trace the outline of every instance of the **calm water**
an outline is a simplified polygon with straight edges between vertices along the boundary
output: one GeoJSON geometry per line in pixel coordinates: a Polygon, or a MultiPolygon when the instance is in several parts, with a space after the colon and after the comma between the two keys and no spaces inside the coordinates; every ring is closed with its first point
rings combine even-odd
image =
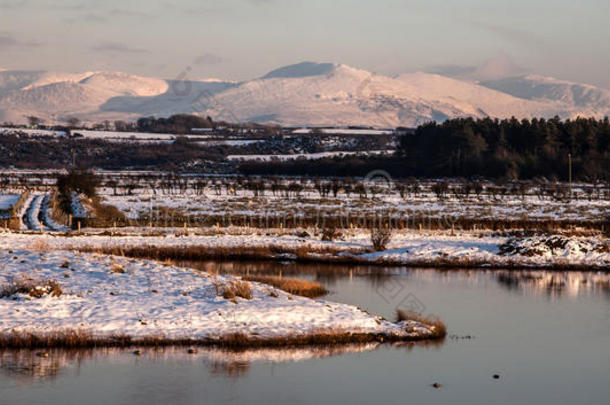
{"type": "Polygon", "coordinates": [[[281,273],[321,281],[332,291],[328,299],[357,305],[371,312],[393,317],[397,306],[441,317],[448,325],[450,337],[437,345],[355,346],[342,348],[259,351],[228,353],[213,349],[199,349],[198,354],[190,355],[183,349],[144,350],[143,356],[134,356],[131,350],[55,351],[47,358],[39,358],[29,351],[9,351],[0,353],[0,404],[111,404],[210,404],[243,403],[253,404],[384,403],[559,404],[607,403],[610,396],[610,275],[601,273],[576,273],[407,270],[398,268],[380,269],[361,267],[264,264],[207,264],[197,265],[209,271],[281,273]],[[435,381],[442,384],[440,390],[430,387],[435,381]],[[494,380],[492,374],[499,374],[502,378],[494,380]]]}

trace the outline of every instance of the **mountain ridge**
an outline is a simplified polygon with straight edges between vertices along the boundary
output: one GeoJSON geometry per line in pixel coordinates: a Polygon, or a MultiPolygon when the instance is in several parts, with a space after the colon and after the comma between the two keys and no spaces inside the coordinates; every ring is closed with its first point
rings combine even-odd
{"type": "MultiPolygon", "coordinates": [[[[198,114],[220,120],[240,122],[249,121],[287,125],[366,125],[378,127],[415,126],[428,121],[440,121],[457,117],[473,117],[516,118],[593,116],[600,118],[610,113],[610,91],[593,86],[530,74],[476,82],[438,74],[421,72],[406,73],[393,77],[376,74],[346,65],[334,63],[302,62],[273,70],[258,78],[241,82],[225,81],[220,79],[173,80],[141,76],[121,72],[93,71],[76,73],[0,70],[0,120],[21,123],[30,115],[38,116],[50,123],[59,122],[73,116],[88,122],[98,122],[102,119],[133,119],[147,115],[164,116],[180,113],[198,114]]],[[[490,70],[511,72],[516,69],[504,62],[490,70]]]]}

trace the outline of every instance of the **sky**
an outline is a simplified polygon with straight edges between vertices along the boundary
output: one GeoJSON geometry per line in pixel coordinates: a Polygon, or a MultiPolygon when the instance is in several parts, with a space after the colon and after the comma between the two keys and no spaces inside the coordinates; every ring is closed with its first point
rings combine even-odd
{"type": "Polygon", "coordinates": [[[529,72],[596,85],[610,89],[610,0],[314,0],[109,0],[103,1],[0,0],[0,69],[75,71],[112,70],[168,78],[215,78],[245,80],[261,76],[274,68],[304,61],[316,61],[342,63],[381,74],[391,75],[421,70],[444,70],[438,66],[477,66],[498,55],[506,55],[529,72]]]}

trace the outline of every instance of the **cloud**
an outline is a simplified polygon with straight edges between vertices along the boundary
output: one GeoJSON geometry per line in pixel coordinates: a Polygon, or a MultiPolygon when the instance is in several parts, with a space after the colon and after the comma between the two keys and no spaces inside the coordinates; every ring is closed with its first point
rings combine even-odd
{"type": "Polygon", "coordinates": [[[87,13],[82,16],[81,19],[85,21],[94,22],[107,22],[108,18],[100,14],[96,13],[87,13]]]}
{"type": "Polygon", "coordinates": [[[146,53],[150,51],[140,48],[130,47],[124,44],[116,42],[106,42],[91,47],[92,50],[99,52],[125,53],[146,53]]]}
{"type": "Polygon", "coordinates": [[[37,47],[42,45],[42,43],[34,41],[22,41],[7,33],[0,33],[0,48],[14,48],[33,47],[37,47]]]}
{"type": "Polygon", "coordinates": [[[0,1],[0,10],[11,10],[20,9],[28,5],[28,0],[3,0],[5,1],[0,1]]]}
{"type": "Polygon", "coordinates": [[[224,60],[221,57],[215,54],[211,53],[204,53],[195,59],[194,63],[198,65],[215,65],[220,63],[224,60]]]}
{"type": "Polygon", "coordinates": [[[140,11],[129,10],[125,9],[115,8],[108,12],[109,15],[113,17],[117,17],[138,18],[151,18],[155,17],[154,15],[140,11]]]}
{"type": "Polygon", "coordinates": [[[533,33],[515,28],[492,23],[477,21],[470,21],[471,25],[484,30],[502,38],[503,39],[517,44],[522,46],[524,45],[539,48],[544,48],[549,46],[548,41],[544,38],[533,33]]]}
{"type": "Polygon", "coordinates": [[[275,1],[273,0],[244,0],[248,3],[255,5],[262,5],[269,4],[275,1]]]}

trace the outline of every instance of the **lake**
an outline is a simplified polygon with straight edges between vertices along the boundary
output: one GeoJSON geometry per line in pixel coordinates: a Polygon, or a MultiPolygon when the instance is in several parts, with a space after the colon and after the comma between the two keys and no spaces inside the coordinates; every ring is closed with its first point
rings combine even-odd
{"type": "Polygon", "coordinates": [[[186,348],[142,349],[142,356],[134,356],[133,349],[65,350],[50,351],[49,358],[38,357],[31,351],[0,351],[0,404],[242,404],[309,404],[430,403],[511,404],[606,403],[610,397],[610,274],[601,272],[571,272],[446,270],[282,263],[189,263],[205,271],[225,273],[272,274],[316,280],[325,284],[331,293],[324,299],[357,305],[370,312],[393,318],[397,307],[439,317],[447,323],[449,335],[443,342],[393,345],[381,344],[328,348],[227,352],[212,348],[198,348],[197,353],[188,354],[186,348]],[[437,389],[431,386],[435,381],[443,385],[437,389]]]}

